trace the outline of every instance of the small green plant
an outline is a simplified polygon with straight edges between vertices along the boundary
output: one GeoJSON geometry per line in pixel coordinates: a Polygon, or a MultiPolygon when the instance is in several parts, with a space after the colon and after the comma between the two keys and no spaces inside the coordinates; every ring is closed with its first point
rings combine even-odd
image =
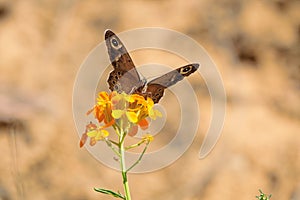
{"type": "Polygon", "coordinates": [[[270,200],[270,199],[272,195],[271,194],[268,196],[262,192],[263,191],[259,189],[260,195],[255,197],[260,200],[270,200]]]}

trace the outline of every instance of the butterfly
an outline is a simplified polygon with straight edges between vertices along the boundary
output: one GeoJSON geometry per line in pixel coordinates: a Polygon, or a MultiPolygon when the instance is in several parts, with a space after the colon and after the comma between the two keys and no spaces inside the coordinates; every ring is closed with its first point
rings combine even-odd
{"type": "Polygon", "coordinates": [[[138,94],[142,96],[146,99],[148,97],[152,99],[154,103],[158,103],[161,98],[163,97],[165,89],[175,84],[179,81],[193,73],[199,68],[199,64],[196,63],[190,64],[180,67],[165,74],[148,82],[147,80],[141,79],[137,70],[131,58],[124,45],[118,37],[110,30],[105,30],[105,39],[109,57],[112,65],[114,69],[109,75],[107,82],[111,91],[116,91],[119,93],[124,92],[128,94],[138,94]]]}

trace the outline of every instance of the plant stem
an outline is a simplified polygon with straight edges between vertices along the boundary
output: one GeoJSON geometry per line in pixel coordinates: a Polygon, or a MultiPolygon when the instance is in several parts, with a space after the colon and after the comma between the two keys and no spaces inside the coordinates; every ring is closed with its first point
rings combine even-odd
{"type": "Polygon", "coordinates": [[[126,200],[131,200],[130,192],[129,187],[127,176],[127,173],[125,161],[125,154],[124,139],[121,137],[125,137],[124,132],[122,131],[120,139],[119,154],[120,152],[120,163],[122,172],[123,184],[126,200]]]}
{"type": "Polygon", "coordinates": [[[148,141],[142,153],[138,159],[132,166],[128,168],[126,172],[128,172],[138,164],[141,160],[143,156],[147,149],[149,143],[148,141]]]}

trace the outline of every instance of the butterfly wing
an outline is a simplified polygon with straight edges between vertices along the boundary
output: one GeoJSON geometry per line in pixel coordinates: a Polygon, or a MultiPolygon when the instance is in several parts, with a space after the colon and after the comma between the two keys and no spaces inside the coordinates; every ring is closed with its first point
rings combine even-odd
{"type": "Polygon", "coordinates": [[[147,83],[145,87],[139,87],[136,93],[137,93],[145,97],[149,97],[155,102],[153,103],[158,103],[159,101],[162,97],[165,89],[175,84],[183,79],[183,78],[188,76],[193,73],[199,68],[199,64],[194,63],[196,64],[189,64],[185,66],[178,68],[163,75],[147,83]]]}
{"type": "Polygon", "coordinates": [[[110,90],[124,91],[125,93],[129,93],[139,87],[143,84],[141,80],[133,62],[130,56],[125,47],[119,38],[110,30],[106,30],[105,35],[106,44],[110,60],[114,68],[114,70],[109,74],[108,82],[110,90]]]}

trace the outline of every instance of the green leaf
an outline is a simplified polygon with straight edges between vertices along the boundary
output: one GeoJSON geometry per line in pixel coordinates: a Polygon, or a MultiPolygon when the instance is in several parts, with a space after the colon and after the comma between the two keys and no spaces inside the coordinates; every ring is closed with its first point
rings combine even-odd
{"type": "Polygon", "coordinates": [[[115,196],[113,197],[120,198],[125,200],[127,199],[118,192],[119,193],[117,193],[113,191],[105,189],[99,188],[94,188],[95,191],[105,194],[115,196]]]}

